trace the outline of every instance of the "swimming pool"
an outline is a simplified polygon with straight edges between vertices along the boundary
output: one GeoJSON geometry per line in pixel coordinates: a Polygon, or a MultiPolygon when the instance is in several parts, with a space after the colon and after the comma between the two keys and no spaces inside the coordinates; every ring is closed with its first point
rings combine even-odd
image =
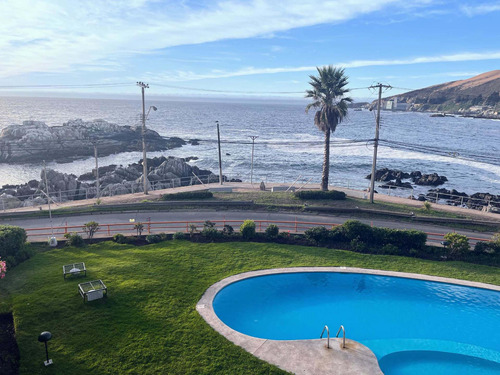
{"type": "Polygon", "coordinates": [[[348,338],[364,344],[374,352],[384,374],[426,374],[431,373],[448,374],[500,374],[500,292],[496,291],[446,283],[387,276],[353,273],[321,272],[297,272],[293,273],[281,273],[249,278],[229,284],[218,292],[213,301],[213,309],[219,319],[231,328],[246,335],[265,339],[282,340],[317,339],[324,325],[328,325],[334,334],[340,325],[344,325],[348,338]]]}

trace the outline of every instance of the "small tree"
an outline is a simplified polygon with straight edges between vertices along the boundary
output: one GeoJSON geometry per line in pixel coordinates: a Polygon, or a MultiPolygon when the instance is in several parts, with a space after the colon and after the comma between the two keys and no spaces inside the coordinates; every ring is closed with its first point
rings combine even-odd
{"type": "Polygon", "coordinates": [[[98,223],[94,221],[90,221],[90,222],[84,224],[83,230],[87,235],[88,239],[92,239],[94,235],[100,228],[98,223]]]}
{"type": "Polygon", "coordinates": [[[1,257],[0,260],[0,279],[3,279],[5,276],[7,268],[6,263],[6,262],[1,260],[1,257]]]}
{"type": "Polygon", "coordinates": [[[189,227],[189,232],[191,235],[197,232],[197,228],[195,224],[190,224],[189,227]]]}
{"type": "Polygon", "coordinates": [[[423,206],[424,210],[428,212],[431,211],[432,207],[432,204],[428,201],[424,201],[423,206]]]}
{"type": "Polygon", "coordinates": [[[453,232],[449,233],[445,234],[444,238],[445,242],[445,247],[449,249],[449,254],[452,256],[460,256],[464,255],[468,253],[470,249],[469,241],[467,237],[463,235],[453,232]]]}
{"type": "Polygon", "coordinates": [[[138,236],[141,236],[142,234],[143,229],[144,231],[144,226],[142,222],[137,222],[136,224],[135,222],[134,228],[136,231],[138,236]]]}

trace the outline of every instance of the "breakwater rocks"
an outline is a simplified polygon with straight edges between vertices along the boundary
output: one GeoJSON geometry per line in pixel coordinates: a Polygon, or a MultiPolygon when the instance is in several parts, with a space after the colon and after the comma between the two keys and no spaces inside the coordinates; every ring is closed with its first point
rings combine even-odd
{"type": "Polygon", "coordinates": [[[430,189],[426,195],[420,195],[417,200],[426,201],[424,200],[435,201],[446,200],[447,204],[455,206],[461,206],[476,209],[482,209],[485,207],[493,208],[496,213],[500,206],[500,195],[495,195],[488,193],[476,193],[469,195],[464,192],[459,192],[455,189],[449,190],[442,188],[438,189],[430,189]]]}
{"type": "MultiPolygon", "coordinates": [[[[94,142],[96,142],[99,156],[105,156],[116,153],[128,151],[142,151],[142,127],[121,126],[103,120],[85,121],[78,119],[69,121],[60,126],[51,127],[40,121],[24,121],[22,125],[10,125],[0,131],[0,162],[26,163],[43,160],[52,161],[68,161],[94,155],[94,142]]],[[[186,142],[179,138],[163,138],[155,131],[147,129],[145,134],[148,151],[160,151],[182,146],[186,142]]]]}
{"type": "MultiPolygon", "coordinates": [[[[217,182],[220,178],[209,170],[198,169],[198,167],[189,165],[186,161],[197,159],[192,157],[186,159],[174,157],[156,157],[147,159],[148,172],[148,180],[152,188],[159,189],[200,184],[200,180],[204,183],[217,182]]],[[[78,176],[71,174],[67,174],[47,169],[47,183],[50,196],[56,202],[94,198],[97,193],[95,170],[78,176]]],[[[138,162],[125,166],[111,165],[99,168],[100,195],[104,196],[143,192],[143,183],[142,174],[143,168],[142,159],[138,162]]],[[[43,171],[41,171],[41,181],[32,180],[25,184],[19,185],[4,185],[0,190],[0,209],[35,206],[47,203],[45,193],[46,189],[43,171]]]]}
{"type": "MultiPolygon", "coordinates": [[[[408,173],[397,170],[393,170],[386,168],[378,169],[375,173],[375,180],[381,182],[391,182],[379,187],[384,188],[397,187],[410,188],[413,186],[408,182],[402,182],[403,179],[410,179],[414,184],[424,186],[435,186],[442,185],[449,180],[444,176],[440,176],[436,173],[430,174],[423,174],[419,171],[408,173]]],[[[371,179],[371,173],[365,177],[367,179],[371,179]]]]}

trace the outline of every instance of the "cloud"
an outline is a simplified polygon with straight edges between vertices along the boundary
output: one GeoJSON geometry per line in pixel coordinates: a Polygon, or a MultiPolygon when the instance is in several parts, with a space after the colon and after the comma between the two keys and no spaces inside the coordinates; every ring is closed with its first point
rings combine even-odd
{"type": "Polygon", "coordinates": [[[0,26],[0,48],[2,52],[0,63],[0,78],[33,72],[67,71],[86,65],[97,66],[103,61],[114,61],[118,63],[125,58],[138,54],[154,53],[169,47],[204,43],[228,39],[264,37],[292,29],[327,23],[342,22],[383,9],[386,5],[405,3],[401,0],[291,0],[284,2],[268,0],[219,0],[203,4],[170,0],[161,1],[153,0],[46,0],[40,3],[29,0],[2,0],[0,4],[1,21],[0,26]]]}
{"type": "Polygon", "coordinates": [[[464,5],[460,7],[460,10],[465,14],[470,17],[489,13],[493,12],[500,11],[500,3],[496,1],[496,3],[485,4],[469,6],[470,5],[464,5]]]}
{"type": "MultiPolygon", "coordinates": [[[[299,67],[286,67],[264,68],[247,67],[234,71],[214,71],[204,74],[195,73],[190,71],[179,71],[168,73],[168,72],[145,78],[154,81],[168,81],[172,82],[225,78],[254,75],[301,72],[316,72],[316,66],[301,66],[299,67]]],[[[405,59],[371,60],[357,60],[345,62],[332,63],[336,66],[346,68],[355,68],[375,66],[384,66],[407,65],[430,63],[453,62],[475,61],[486,60],[495,60],[500,59],[500,51],[495,52],[475,53],[468,52],[446,55],[416,57],[405,59]]],[[[453,76],[464,76],[465,72],[458,72],[453,76]]],[[[453,77],[452,73],[447,74],[453,77]]]]}

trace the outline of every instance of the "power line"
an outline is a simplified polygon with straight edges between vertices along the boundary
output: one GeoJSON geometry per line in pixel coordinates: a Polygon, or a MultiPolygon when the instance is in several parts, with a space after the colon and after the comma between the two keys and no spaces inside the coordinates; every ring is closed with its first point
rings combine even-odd
{"type": "Polygon", "coordinates": [[[32,89],[43,88],[85,88],[108,87],[132,86],[132,83],[97,83],[93,84],[57,84],[35,85],[4,85],[0,86],[0,89],[11,89],[28,88],[32,89]]]}

